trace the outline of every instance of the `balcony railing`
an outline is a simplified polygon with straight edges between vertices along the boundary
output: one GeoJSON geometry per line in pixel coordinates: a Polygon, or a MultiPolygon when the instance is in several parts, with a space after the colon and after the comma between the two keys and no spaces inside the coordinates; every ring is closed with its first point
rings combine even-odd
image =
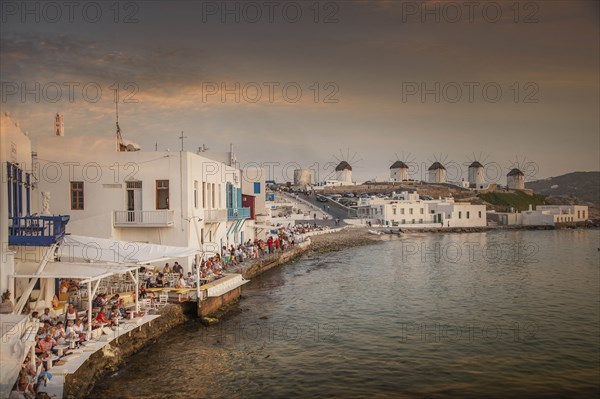
{"type": "Polygon", "coordinates": [[[246,219],[250,218],[250,208],[228,208],[227,211],[227,216],[228,220],[239,220],[246,219]]]}
{"type": "Polygon", "coordinates": [[[174,210],[151,210],[149,211],[139,210],[133,211],[114,211],[114,227],[168,227],[174,224],[173,220],[174,210]]]}
{"type": "Polygon", "coordinates": [[[204,222],[207,223],[214,223],[223,222],[227,220],[227,210],[225,209],[207,209],[205,210],[204,211],[204,222]]]}
{"type": "Polygon", "coordinates": [[[15,217],[10,218],[9,235],[9,245],[24,246],[48,246],[53,244],[63,237],[65,233],[66,225],[70,218],[68,215],[60,215],[56,216],[37,216],[15,217]]]}

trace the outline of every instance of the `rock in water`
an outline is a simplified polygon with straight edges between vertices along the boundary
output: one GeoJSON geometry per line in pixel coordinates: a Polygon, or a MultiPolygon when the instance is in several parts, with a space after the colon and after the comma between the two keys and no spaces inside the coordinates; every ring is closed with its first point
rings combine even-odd
{"type": "Polygon", "coordinates": [[[210,317],[202,317],[201,322],[206,325],[211,325],[215,324],[219,322],[219,319],[210,317]]]}

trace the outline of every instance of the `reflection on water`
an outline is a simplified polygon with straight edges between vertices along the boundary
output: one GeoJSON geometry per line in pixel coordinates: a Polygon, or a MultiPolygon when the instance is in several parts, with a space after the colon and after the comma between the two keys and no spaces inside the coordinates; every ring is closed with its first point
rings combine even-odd
{"type": "Polygon", "coordinates": [[[194,321],[161,337],[156,344],[134,356],[118,374],[107,379],[94,389],[93,397],[209,397],[213,398],[312,397],[377,398],[398,397],[419,398],[478,397],[596,397],[599,392],[599,274],[598,231],[516,231],[453,235],[409,235],[377,245],[316,256],[271,271],[246,285],[237,311],[220,324],[207,328],[194,321]]]}

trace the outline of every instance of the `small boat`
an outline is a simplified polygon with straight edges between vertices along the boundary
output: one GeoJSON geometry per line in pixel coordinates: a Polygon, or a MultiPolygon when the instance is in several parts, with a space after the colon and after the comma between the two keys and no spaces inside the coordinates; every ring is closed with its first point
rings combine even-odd
{"type": "Polygon", "coordinates": [[[368,230],[368,233],[375,235],[382,235],[383,233],[384,232],[373,230],[368,230]]]}

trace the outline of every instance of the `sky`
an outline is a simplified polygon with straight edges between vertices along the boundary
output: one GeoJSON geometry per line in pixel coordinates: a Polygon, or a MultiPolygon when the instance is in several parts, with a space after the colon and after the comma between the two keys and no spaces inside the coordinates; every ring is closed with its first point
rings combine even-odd
{"type": "Polygon", "coordinates": [[[241,166],[264,162],[278,181],[292,179],[288,171],[298,167],[316,169],[318,179],[332,177],[333,167],[341,160],[350,161],[356,181],[389,176],[389,166],[398,159],[410,163],[412,178],[424,178],[425,169],[435,161],[452,166],[448,179],[466,178],[468,164],[477,159],[489,168],[490,180],[505,182],[505,174],[515,165],[525,171],[528,180],[600,169],[599,3],[595,1],[492,1],[456,2],[419,1],[147,1],[76,1],[72,2],[2,1],[0,11],[0,71],[2,112],[9,112],[33,138],[52,134],[55,112],[65,114],[65,135],[115,135],[114,87],[120,87],[119,120],[124,139],[139,143],[145,151],[181,149],[181,131],[185,150],[192,151],[203,145],[214,151],[226,151],[232,142],[241,166]]]}

